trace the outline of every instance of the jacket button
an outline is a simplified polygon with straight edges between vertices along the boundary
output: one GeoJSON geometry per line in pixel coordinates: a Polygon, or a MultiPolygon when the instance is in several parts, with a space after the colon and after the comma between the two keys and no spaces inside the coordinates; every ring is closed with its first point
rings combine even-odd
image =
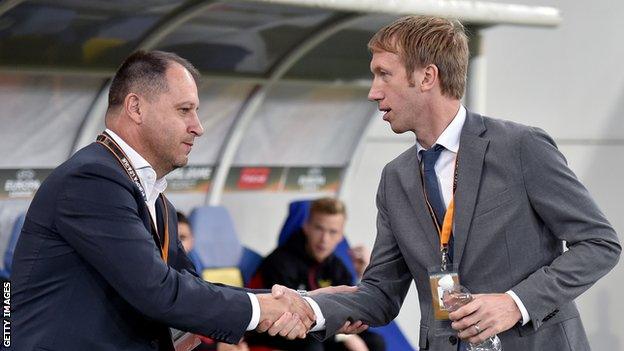
{"type": "Polygon", "coordinates": [[[455,336],[451,336],[449,337],[449,341],[452,345],[456,345],[458,341],[458,338],[455,336]]]}

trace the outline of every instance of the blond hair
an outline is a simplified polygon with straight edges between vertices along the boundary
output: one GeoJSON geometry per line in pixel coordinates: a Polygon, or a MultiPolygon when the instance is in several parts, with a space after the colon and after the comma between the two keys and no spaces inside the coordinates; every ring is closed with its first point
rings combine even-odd
{"type": "Polygon", "coordinates": [[[379,30],[369,41],[368,47],[372,52],[379,51],[386,51],[399,55],[403,61],[408,76],[411,82],[413,71],[417,68],[422,68],[433,63],[438,69],[442,94],[457,99],[461,99],[465,91],[469,53],[467,36],[464,27],[459,21],[427,16],[408,16],[399,19],[379,30]]]}
{"type": "Polygon", "coordinates": [[[315,214],[320,214],[335,215],[340,214],[346,217],[346,207],[344,203],[340,200],[335,198],[327,197],[323,197],[325,198],[320,198],[313,201],[310,206],[309,217],[310,218],[315,214]]]}

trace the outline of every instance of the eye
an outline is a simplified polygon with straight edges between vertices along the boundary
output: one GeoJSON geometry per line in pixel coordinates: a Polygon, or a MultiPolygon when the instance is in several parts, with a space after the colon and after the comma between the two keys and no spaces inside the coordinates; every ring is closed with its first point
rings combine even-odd
{"type": "Polygon", "coordinates": [[[186,114],[190,112],[192,109],[188,107],[183,107],[179,109],[182,113],[186,114]]]}

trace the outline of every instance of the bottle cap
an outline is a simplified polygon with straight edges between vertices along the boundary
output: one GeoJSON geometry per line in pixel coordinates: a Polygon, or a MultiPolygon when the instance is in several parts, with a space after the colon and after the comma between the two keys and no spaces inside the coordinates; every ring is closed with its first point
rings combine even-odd
{"type": "Polygon", "coordinates": [[[452,275],[448,274],[446,275],[445,275],[439,280],[438,285],[444,290],[452,290],[455,284],[452,275]]]}

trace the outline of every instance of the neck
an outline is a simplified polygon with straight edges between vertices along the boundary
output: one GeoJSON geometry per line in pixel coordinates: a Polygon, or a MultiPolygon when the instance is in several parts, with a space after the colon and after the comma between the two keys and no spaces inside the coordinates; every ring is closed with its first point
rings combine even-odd
{"type": "Polygon", "coordinates": [[[168,173],[168,172],[161,167],[154,156],[149,152],[149,148],[142,142],[138,134],[134,132],[131,128],[121,128],[117,126],[112,125],[108,125],[107,128],[111,130],[116,134],[142,157],[149,163],[156,173],[156,178],[159,179],[168,173]]]}
{"type": "Polygon", "coordinates": [[[429,149],[453,120],[460,108],[460,100],[452,100],[450,101],[445,101],[436,105],[434,104],[421,114],[427,118],[420,119],[420,123],[416,127],[414,131],[417,137],[418,142],[426,149],[429,149]]]}

